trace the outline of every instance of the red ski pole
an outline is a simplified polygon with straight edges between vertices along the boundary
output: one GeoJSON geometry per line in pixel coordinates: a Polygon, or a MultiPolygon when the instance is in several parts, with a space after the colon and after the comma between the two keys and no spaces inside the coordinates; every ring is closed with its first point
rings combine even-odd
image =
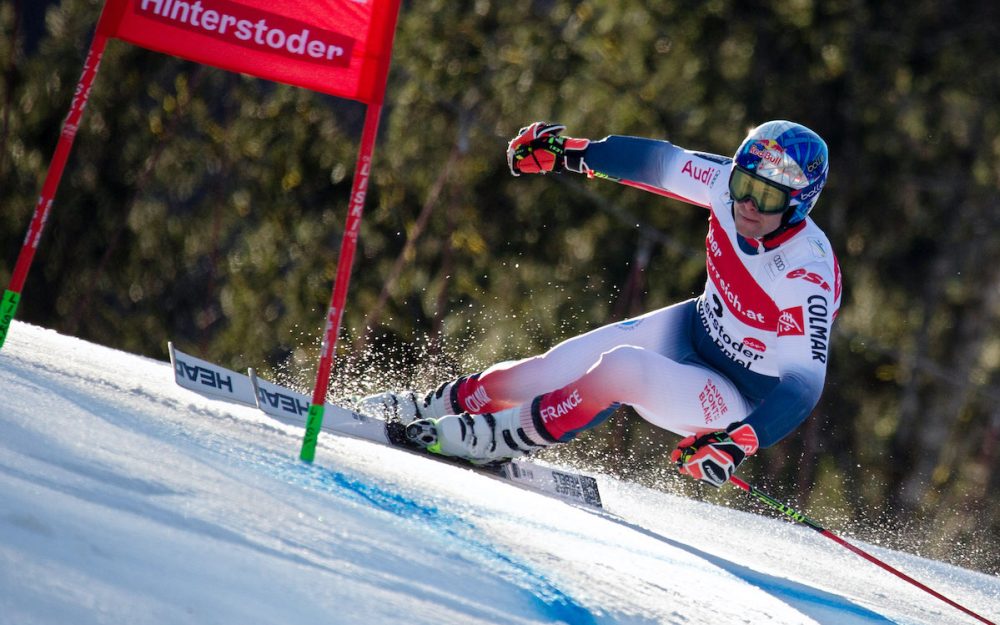
{"type": "Polygon", "coordinates": [[[906,581],[946,603],[988,625],[996,625],[993,621],[987,619],[927,586],[826,529],[818,523],[784,503],[777,500],[735,476],[730,481],[736,486],[745,491],[753,498],[780,512],[786,516],[809,527],[865,559],[906,581]]]}

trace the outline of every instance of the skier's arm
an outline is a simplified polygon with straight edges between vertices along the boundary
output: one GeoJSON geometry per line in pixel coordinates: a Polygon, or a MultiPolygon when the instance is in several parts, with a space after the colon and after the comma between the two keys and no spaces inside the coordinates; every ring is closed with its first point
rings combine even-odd
{"type": "Polygon", "coordinates": [[[705,207],[710,205],[711,191],[716,184],[727,182],[730,158],[684,150],[666,141],[615,135],[596,141],[560,136],[564,126],[537,122],[525,128],[508,145],[508,163],[513,174],[558,172],[567,170],[603,178],[705,207]]]}
{"type": "Polygon", "coordinates": [[[821,395],[825,376],[810,371],[791,369],[781,374],[780,381],[764,399],[758,407],[742,422],[751,426],[757,434],[760,447],[765,448],[775,444],[797,428],[809,415],[818,402],[821,395]]]}
{"type": "Polygon", "coordinates": [[[823,264],[814,264],[807,268],[791,272],[785,279],[788,287],[776,301],[781,309],[782,317],[779,321],[779,335],[774,347],[779,357],[779,382],[743,422],[752,426],[757,433],[761,448],[775,444],[798,427],[814,409],[822,393],[826,372],[830,334],[838,303],[832,287],[834,277],[825,275],[828,270],[823,264]]]}
{"type": "Polygon", "coordinates": [[[671,459],[678,467],[680,472],[717,487],[726,482],[735,472],[746,457],[755,453],[761,448],[774,444],[797,427],[812,410],[819,398],[822,387],[822,377],[818,381],[815,375],[807,372],[804,376],[797,371],[790,371],[782,375],[781,380],[759,407],[741,422],[732,423],[727,429],[683,438],[671,455],[671,459]]]}
{"type": "Polygon", "coordinates": [[[613,135],[599,141],[591,141],[583,152],[582,161],[585,166],[583,173],[598,177],[608,178],[623,184],[704,207],[710,207],[713,190],[718,184],[727,185],[731,159],[717,155],[695,152],[678,147],[668,141],[613,135]]]}

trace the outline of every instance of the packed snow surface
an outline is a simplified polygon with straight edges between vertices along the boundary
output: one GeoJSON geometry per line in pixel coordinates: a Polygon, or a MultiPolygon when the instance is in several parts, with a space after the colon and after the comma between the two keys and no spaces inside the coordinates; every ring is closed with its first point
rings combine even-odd
{"type": "MultiPolygon", "coordinates": [[[[208,399],[176,386],[169,363],[140,358],[15,321],[0,360],[0,624],[360,624],[705,623],[944,624],[978,622],[800,525],[701,503],[598,476],[609,516],[575,507],[463,469],[362,441],[323,435],[313,465],[297,460],[302,429],[277,423],[254,409],[208,399]]],[[[864,544],[864,549],[993,621],[1000,617],[1000,578],[864,544]]]]}

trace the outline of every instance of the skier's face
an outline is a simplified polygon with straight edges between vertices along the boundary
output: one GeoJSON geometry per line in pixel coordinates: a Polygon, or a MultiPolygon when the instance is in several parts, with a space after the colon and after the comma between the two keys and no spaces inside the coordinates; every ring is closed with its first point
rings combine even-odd
{"type": "Polygon", "coordinates": [[[743,237],[756,239],[772,232],[781,226],[782,214],[767,214],[759,212],[753,198],[748,198],[734,202],[734,215],[737,232],[743,237]]]}

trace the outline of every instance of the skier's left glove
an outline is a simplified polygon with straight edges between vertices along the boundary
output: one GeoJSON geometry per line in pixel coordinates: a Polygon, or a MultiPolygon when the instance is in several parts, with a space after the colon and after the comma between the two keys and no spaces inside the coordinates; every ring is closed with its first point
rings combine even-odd
{"type": "Polygon", "coordinates": [[[678,467],[680,473],[688,475],[716,487],[723,485],[733,474],[746,457],[757,452],[759,445],[756,433],[750,424],[732,423],[725,431],[718,431],[696,436],[690,436],[681,440],[671,454],[671,459],[678,467]]]}
{"type": "Polygon", "coordinates": [[[511,173],[515,176],[525,173],[533,174],[558,173],[565,169],[581,173],[589,173],[582,156],[589,143],[588,139],[578,139],[560,136],[565,129],[564,125],[541,122],[535,122],[520,130],[518,135],[509,142],[507,150],[507,160],[511,173]]]}

